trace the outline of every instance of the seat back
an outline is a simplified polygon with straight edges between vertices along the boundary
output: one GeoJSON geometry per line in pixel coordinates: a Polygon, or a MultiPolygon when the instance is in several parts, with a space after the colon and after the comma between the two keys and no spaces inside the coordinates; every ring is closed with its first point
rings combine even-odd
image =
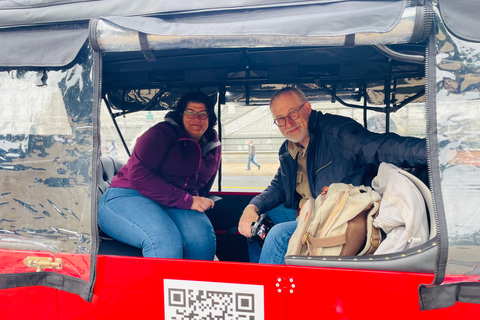
{"type": "Polygon", "coordinates": [[[124,163],[120,161],[110,157],[100,157],[99,172],[98,195],[98,200],[100,198],[110,185],[113,178],[122,167],[123,167],[124,163]]]}
{"type": "MultiPolygon", "coordinates": [[[[142,250],[128,245],[113,239],[101,230],[100,226],[98,226],[99,232],[99,237],[100,241],[98,254],[103,255],[109,255],[132,256],[142,257],[142,250]]],[[[111,157],[101,157],[99,165],[99,175],[98,191],[98,200],[100,198],[110,185],[113,178],[122,167],[124,163],[111,157]]]]}

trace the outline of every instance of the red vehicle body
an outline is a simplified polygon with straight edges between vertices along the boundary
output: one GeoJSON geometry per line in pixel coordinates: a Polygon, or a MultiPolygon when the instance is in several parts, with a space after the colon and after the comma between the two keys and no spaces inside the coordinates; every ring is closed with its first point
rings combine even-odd
{"type": "Polygon", "coordinates": [[[7,289],[2,291],[2,318],[8,319],[12,314],[17,319],[25,319],[34,315],[39,319],[55,318],[60,319],[121,319],[145,317],[163,317],[164,303],[163,279],[177,279],[221,283],[236,283],[260,285],[264,286],[264,305],[265,319],[296,319],[304,317],[335,319],[363,319],[370,313],[387,315],[392,319],[401,319],[406,317],[428,319],[468,319],[475,315],[478,309],[478,305],[467,303],[458,303],[453,307],[438,310],[420,311],[418,304],[418,288],[420,284],[431,283],[434,276],[430,274],[418,274],[323,268],[319,270],[307,267],[293,266],[266,266],[247,263],[223,263],[195,261],[164,260],[107,256],[99,256],[97,268],[98,272],[92,302],[86,302],[75,294],[41,286],[7,289]]]}
{"type": "MultiPolygon", "coordinates": [[[[480,49],[478,4],[465,0],[456,2],[391,0],[369,1],[231,1],[224,6],[214,1],[168,3],[111,1],[60,1],[49,5],[8,4],[0,9],[0,113],[0,319],[246,319],[364,319],[371,316],[389,319],[474,319],[480,312],[480,293],[478,263],[480,259],[479,179],[480,81],[480,49]],[[235,231],[244,206],[259,192],[228,192],[222,189],[222,169],[213,193],[223,198],[207,213],[216,231],[218,261],[201,261],[143,258],[139,250],[106,237],[97,227],[97,202],[122,163],[101,155],[106,125],[100,115],[109,115],[121,146],[116,145],[129,156],[126,134],[133,144],[136,136],[119,127],[131,113],[165,111],[181,93],[194,88],[216,97],[223,150],[231,150],[221,123],[226,104],[235,102],[252,112],[239,122],[265,118],[270,125],[268,99],[277,88],[289,85],[299,86],[310,100],[322,106],[326,100],[360,111],[364,126],[369,127],[367,115],[381,113],[387,132],[404,125],[389,118],[397,112],[405,119],[417,119],[405,105],[420,105],[425,115],[423,137],[427,138],[428,167],[414,172],[430,187],[432,205],[429,211],[430,239],[417,247],[396,253],[373,256],[321,257],[286,256],[284,265],[249,264],[246,239],[235,231]]],[[[138,123],[147,123],[151,114],[147,113],[138,123]]]]}

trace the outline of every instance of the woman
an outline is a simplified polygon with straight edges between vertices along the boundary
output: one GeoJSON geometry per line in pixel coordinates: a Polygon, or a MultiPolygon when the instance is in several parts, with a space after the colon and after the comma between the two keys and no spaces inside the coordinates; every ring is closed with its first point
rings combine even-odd
{"type": "Polygon", "coordinates": [[[99,224],[103,231],[117,240],[142,249],[144,257],[180,258],[206,260],[213,260],[215,255],[216,241],[213,227],[204,212],[214,206],[213,200],[206,198],[213,183],[220,164],[221,148],[216,132],[213,128],[217,120],[214,110],[214,105],[207,95],[201,92],[194,92],[184,95],[178,102],[176,108],[165,116],[165,121],[158,123],[145,132],[137,141],[130,159],[115,176],[109,188],[100,199],[98,211],[99,224]]]}

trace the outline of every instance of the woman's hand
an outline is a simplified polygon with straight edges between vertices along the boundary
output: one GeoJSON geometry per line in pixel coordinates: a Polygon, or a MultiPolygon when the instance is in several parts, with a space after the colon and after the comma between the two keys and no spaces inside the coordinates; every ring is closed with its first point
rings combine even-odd
{"type": "Polygon", "coordinates": [[[200,212],[205,212],[205,211],[214,207],[214,202],[210,199],[202,197],[197,196],[193,196],[193,201],[192,205],[190,209],[199,211],[200,212]]]}

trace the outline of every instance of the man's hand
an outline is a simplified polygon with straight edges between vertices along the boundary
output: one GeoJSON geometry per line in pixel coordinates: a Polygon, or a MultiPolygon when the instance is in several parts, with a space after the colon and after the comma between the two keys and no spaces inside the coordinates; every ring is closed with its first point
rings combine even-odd
{"type": "Polygon", "coordinates": [[[258,209],[255,205],[251,204],[250,203],[244,210],[239,222],[238,229],[240,233],[241,234],[246,237],[249,238],[251,237],[251,225],[258,220],[258,209]]]}
{"type": "Polygon", "coordinates": [[[193,201],[192,205],[190,209],[199,211],[200,212],[205,212],[205,211],[214,207],[214,202],[210,199],[202,197],[197,196],[193,196],[193,201]]]}

